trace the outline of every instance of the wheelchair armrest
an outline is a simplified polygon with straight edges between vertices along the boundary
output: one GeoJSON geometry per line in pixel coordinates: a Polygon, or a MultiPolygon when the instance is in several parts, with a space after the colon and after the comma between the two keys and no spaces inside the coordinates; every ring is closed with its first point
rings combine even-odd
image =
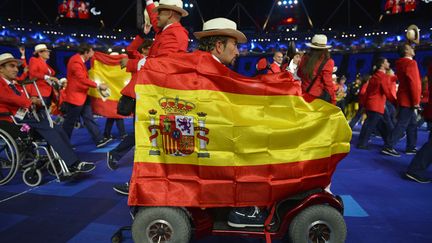
{"type": "Polygon", "coordinates": [[[33,79],[26,79],[21,82],[20,83],[20,84],[25,85],[32,84],[38,79],[35,78],[31,78],[33,79]]]}
{"type": "Polygon", "coordinates": [[[10,112],[0,112],[0,117],[7,117],[12,116],[12,113],[10,112]]]}

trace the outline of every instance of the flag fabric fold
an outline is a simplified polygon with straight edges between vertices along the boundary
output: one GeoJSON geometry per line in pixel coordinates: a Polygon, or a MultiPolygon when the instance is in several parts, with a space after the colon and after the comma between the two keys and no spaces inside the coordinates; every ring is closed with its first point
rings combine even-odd
{"type": "Polygon", "coordinates": [[[123,55],[109,55],[99,52],[95,52],[95,53],[91,60],[91,67],[89,71],[89,77],[96,82],[106,83],[111,91],[111,96],[104,100],[100,95],[97,89],[93,88],[89,89],[89,95],[91,98],[92,109],[95,114],[109,118],[125,118],[117,114],[117,105],[121,96],[120,92],[131,79],[131,74],[120,68],[120,60],[127,56],[123,55]]]}
{"type": "Polygon", "coordinates": [[[294,81],[290,73],[282,73],[251,78],[241,76],[222,65],[208,53],[198,51],[187,54],[173,54],[164,57],[150,58],[139,73],[135,90],[137,95],[136,122],[136,148],[129,195],[129,205],[154,206],[220,207],[233,206],[267,206],[287,197],[306,190],[327,187],[339,161],[346,156],[350,148],[351,131],[343,114],[337,107],[318,99],[306,101],[302,96],[300,82],[294,81]]]}

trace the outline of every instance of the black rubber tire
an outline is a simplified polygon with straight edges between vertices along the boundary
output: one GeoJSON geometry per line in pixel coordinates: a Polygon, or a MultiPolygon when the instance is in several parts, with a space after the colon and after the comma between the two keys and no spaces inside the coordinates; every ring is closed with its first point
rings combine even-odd
{"type": "Polygon", "coordinates": [[[135,243],[150,243],[157,242],[157,240],[153,241],[148,237],[150,225],[155,225],[155,221],[161,220],[162,221],[168,223],[172,231],[169,241],[163,241],[161,242],[180,243],[186,243],[190,241],[191,235],[191,225],[188,217],[186,213],[182,209],[173,207],[145,207],[140,209],[138,213],[135,216],[134,221],[132,225],[132,237],[135,243]]]}
{"type": "Polygon", "coordinates": [[[319,221],[321,225],[329,226],[327,227],[332,230],[330,230],[330,237],[328,242],[335,243],[344,243],[346,238],[347,230],[345,222],[343,217],[339,211],[334,208],[330,206],[324,205],[315,205],[305,209],[296,216],[291,223],[289,229],[289,236],[290,242],[295,243],[305,243],[312,242],[309,238],[309,230],[311,225],[319,221]]]}

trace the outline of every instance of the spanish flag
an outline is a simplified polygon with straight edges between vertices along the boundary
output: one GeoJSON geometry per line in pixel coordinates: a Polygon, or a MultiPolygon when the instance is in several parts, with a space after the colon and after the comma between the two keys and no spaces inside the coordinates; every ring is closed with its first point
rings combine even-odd
{"type": "Polygon", "coordinates": [[[89,71],[89,77],[96,82],[106,83],[111,91],[111,96],[104,100],[100,95],[97,89],[93,88],[89,89],[89,95],[91,98],[92,109],[94,113],[109,118],[125,118],[117,114],[117,105],[121,96],[120,92],[131,79],[131,74],[120,68],[120,60],[127,56],[123,55],[109,55],[99,52],[95,52],[95,53],[91,60],[91,67],[89,71]]]}
{"type": "Polygon", "coordinates": [[[240,75],[223,66],[209,53],[197,51],[193,53],[173,54],[168,56],[148,59],[146,64],[138,74],[138,80],[135,88],[137,96],[136,121],[136,148],[128,202],[132,206],[183,206],[187,207],[268,206],[280,200],[306,190],[326,187],[330,182],[337,165],[347,154],[350,148],[351,131],[343,114],[337,107],[318,99],[306,101],[301,95],[300,83],[293,80],[291,74],[285,73],[249,78],[240,75]]]}

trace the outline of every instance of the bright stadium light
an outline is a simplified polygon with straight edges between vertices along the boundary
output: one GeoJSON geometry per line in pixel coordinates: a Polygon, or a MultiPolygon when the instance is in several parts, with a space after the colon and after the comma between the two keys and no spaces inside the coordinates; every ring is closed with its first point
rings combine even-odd
{"type": "Polygon", "coordinates": [[[283,2],[284,5],[287,5],[287,1],[285,0],[283,2]]]}

